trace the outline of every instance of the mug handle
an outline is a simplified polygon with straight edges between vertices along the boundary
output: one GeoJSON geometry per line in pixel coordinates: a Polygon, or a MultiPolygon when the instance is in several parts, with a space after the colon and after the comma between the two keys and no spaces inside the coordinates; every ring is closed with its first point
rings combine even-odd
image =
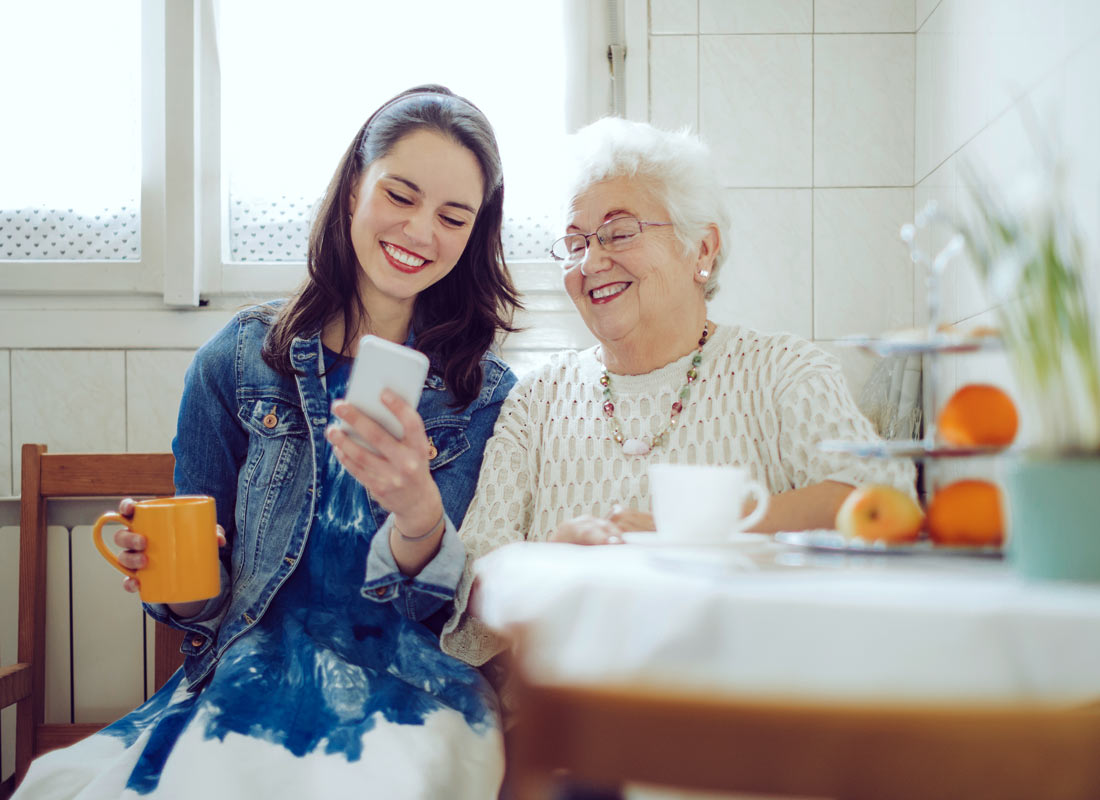
{"type": "Polygon", "coordinates": [[[102,539],[102,527],[109,522],[119,523],[125,526],[130,524],[131,520],[115,512],[109,512],[100,516],[93,527],[92,537],[95,545],[105,559],[113,566],[121,572],[130,577],[137,578],[137,571],[124,567],[113,553],[104,543],[102,539]]]}
{"type": "Polygon", "coordinates": [[[770,499],[770,495],[767,490],[761,483],[755,481],[751,481],[747,484],[750,495],[756,499],[756,505],[752,512],[747,516],[740,519],[738,525],[738,530],[744,530],[750,527],[759,521],[765,515],[770,499]]]}

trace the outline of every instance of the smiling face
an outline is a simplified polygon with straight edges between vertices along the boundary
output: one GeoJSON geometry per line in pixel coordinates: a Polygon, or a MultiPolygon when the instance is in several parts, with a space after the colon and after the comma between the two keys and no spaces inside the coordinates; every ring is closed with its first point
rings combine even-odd
{"type": "MultiPolygon", "coordinates": [[[[697,257],[685,253],[671,226],[646,228],[625,250],[607,251],[593,235],[585,259],[565,272],[564,287],[589,328],[613,358],[618,350],[628,356],[632,353],[644,353],[657,363],[626,366],[634,371],[657,367],[678,357],[684,341],[695,341],[705,316],[704,286],[696,271],[697,257]]],[[[668,222],[667,211],[631,178],[614,178],[593,185],[573,202],[567,233],[591,233],[605,221],[631,215],[644,222],[668,222]]]]}
{"type": "Polygon", "coordinates": [[[398,141],[387,154],[370,164],[350,196],[352,242],[361,270],[359,284],[365,306],[373,319],[411,314],[416,295],[451,272],[467,245],[483,196],[483,179],[479,164],[472,151],[431,130],[417,130],[398,141]]]}

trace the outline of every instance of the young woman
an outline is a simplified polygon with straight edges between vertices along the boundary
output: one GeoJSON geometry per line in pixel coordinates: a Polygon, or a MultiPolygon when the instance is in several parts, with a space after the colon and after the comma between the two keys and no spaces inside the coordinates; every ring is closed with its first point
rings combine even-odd
{"type": "MultiPolygon", "coordinates": [[[[156,619],[186,630],[184,667],[145,705],[81,743],[38,759],[15,796],[19,798],[153,795],[200,797],[495,797],[504,767],[495,695],[477,670],[440,652],[437,633],[449,612],[466,555],[456,533],[473,493],[484,445],[515,376],[489,351],[498,333],[509,330],[518,299],[504,262],[501,241],[503,186],[499,154],[491,127],[479,109],[441,86],[421,86],[390,99],[365,122],[338,165],[311,232],[307,280],[291,300],[244,310],[199,350],[187,374],[174,447],[178,494],[211,494],[216,500],[222,548],[221,594],[211,600],[146,608],[156,619]],[[383,400],[405,426],[400,440],[342,400],[359,338],[367,332],[427,353],[432,366],[417,409],[384,394],[383,400]],[[342,419],[377,451],[361,447],[334,425],[342,419]]],[[[124,529],[115,536],[125,565],[139,570],[145,563],[144,537],[124,529]]]]}

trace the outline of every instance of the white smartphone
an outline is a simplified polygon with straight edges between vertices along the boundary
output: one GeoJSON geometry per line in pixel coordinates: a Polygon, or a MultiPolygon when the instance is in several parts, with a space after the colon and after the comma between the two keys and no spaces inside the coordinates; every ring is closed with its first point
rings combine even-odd
{"type": "MultiPolygon", "coordinates": [[[[403,428],[397,417],[381,402],[381,392],[387,387],[416,410],[429,367],[429,359],[423,353],[372,335],[366,335],[360,339],[358,354],[352,368],[345,399],[381,425],[396,438],[403,438],[403,428]]],[[[374,450],[350,428],[341,421],[341,425],[352,438],[369,449],[374,450]]]]}

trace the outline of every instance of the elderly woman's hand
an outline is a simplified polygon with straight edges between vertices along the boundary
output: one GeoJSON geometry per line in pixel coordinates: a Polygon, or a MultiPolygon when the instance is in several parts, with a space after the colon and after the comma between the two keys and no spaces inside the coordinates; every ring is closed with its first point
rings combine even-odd
{"type": "Polygon", "coordinates": [[[602,518],[586,515],[569,520],[561,524],[550,537],[550,541],[587,545],[610,544],[623,544],[622,533],[628,531],[650,531],[655,530],[654,520],[651,514],[630,509],[616,503],[607,518],[602,518]]]}
{"type": "Polygon", "coordinates": [[[615,504],[608,519],[619,527],[620,531],[656,531],[655,523],[652,514],[638,511],[615,504]]]}
{"type": "Polygon", "coordinates": [[[585,515],[562,522],[550,537],[550,541],[585,545],[622,544],[623,540],[620,535],[623,529],[613,522],[607,519],[585,515]]]}

